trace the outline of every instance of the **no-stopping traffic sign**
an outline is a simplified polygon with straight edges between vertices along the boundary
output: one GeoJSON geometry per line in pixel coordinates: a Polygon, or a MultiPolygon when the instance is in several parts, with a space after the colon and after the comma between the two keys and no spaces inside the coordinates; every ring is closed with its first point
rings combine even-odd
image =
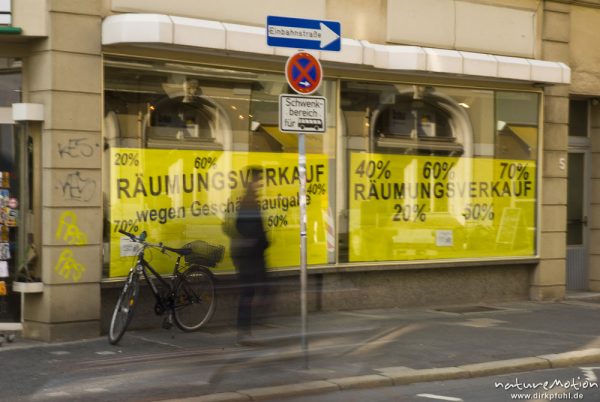
{"type": "Polygon", "coordinates": [[[311,94],[317,90],[321,83],[323,74],[320,62],[313,56],[306,52],[299,52],[291,56],[290,56],[286,63],[285,72],[286,78],[288,83],[296,93],[303,95],[307,95],[311,94]]]}

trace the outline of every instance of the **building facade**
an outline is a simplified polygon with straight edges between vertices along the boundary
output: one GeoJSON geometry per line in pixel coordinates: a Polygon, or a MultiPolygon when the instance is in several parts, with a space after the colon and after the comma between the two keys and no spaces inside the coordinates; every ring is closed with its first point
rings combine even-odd
{"type": "MultiPolygon", "coordinates": [[[[308,0],[299,9],[294,2],[226,0],[206,5],[190,0],[167,4],[157,0],[107,0],[101,1],[31,0],[0,2],[0,152],[4,184],[2,220],[6,293],[2,321],[20,323],[26,336],[47,341],[100,335],[116,299],[116,292],[132,263],[132,249],[118,231],[147,232],[150,239],[177,247],[198,239],[226,246],[230,244],[222,225],[236,211],[247,165],[262,165],[265,181],[261,203],[270,241],[268,261],[277,285],[277,310],[281,313],[297,312],[297,280],[299,269],[298,135],[281,130],[281,95],[292,94],[284,74],[287,58],[297,50],[267,46],[266,16],[283,16],[338,21],[342,28],[341,52],[309,51],[320,60],[324,80],[315,94],[327,100],[323,118],[311,114],[288,116],[298,125],[324,128],[322,134],[306,134],[307,170],[307,244],[311,310],[489,303],[511,300],[561,300],[568,289],[597,291],[600,278],[600,251],[593,240],[600,232],[598,167],[593,155],[598,152],[600,52],[592,45],[599,34],[600,1],[308,0]]],[[[228,252],[214,271],[225,295],[219,302],[217,318],[228,319],[236,279],[228,252]]],[[[153,263],[168,273],[168,257],[155,253],[153,263]]]]}

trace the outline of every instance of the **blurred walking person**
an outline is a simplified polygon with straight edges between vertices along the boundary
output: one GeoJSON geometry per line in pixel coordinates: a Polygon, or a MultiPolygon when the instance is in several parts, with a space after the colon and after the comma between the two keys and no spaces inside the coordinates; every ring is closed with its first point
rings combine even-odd
{"type": "Polygon", "coordinates": [[[241,204],[235,219],[236,235],[232,237],[231,256],[237,271],[241,287],[241,292],[238,306],[237,323],[237,343],[246,346],[254,346],[258,343],[252,339],[253,306],[256,295],[262,305],[266,304],[268,288],[265,252],[269,245],[263,223],[262,215],[257,194],[263,183],[263,172],[262,167],[248,167],[248,180],[245,193],[241,200],[241,204]]]}

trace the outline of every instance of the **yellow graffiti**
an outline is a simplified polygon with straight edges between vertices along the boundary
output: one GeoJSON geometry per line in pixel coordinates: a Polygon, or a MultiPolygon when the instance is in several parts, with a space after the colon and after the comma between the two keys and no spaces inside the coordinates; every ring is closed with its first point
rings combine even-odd
{"type": "Polygon", "coordinates": [[[66,211],[61,214],[60,219],[59,226],[57,230],[55,235],[57,239],[62,239],[70,245],[84,245],[88,243],[88,239],[86,234],[80,230],[76,223],[77,223],[77,217],[75,213],[71,211],[66,211]]]}
{"type": "Polygon", "coordinates": [[[74,257],[71,249],[67,248],[62,251],[62,252],[54,269],[59,275],[66,279],[71,279],[76,282],[80,280],[82,276],[86,269],[85,266],[76,261],[74,257]]]}

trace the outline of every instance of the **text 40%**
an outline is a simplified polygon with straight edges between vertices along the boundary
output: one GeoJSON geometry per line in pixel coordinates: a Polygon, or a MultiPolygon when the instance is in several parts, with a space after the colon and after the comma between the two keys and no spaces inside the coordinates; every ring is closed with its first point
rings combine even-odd
{"type": "Polygon", "coordinates": [[[527,171],[528,163],[521,164],[523,163],[508,163],[504,162],[500,163],[501,171],[500,178],[504,178],[522,180],[529,180],[529,172],[527,171]]]}
{"type": "Polygon", "coordinates": [[[490,221],[494,220],[495,214],[493,208],[493,204],[479,203],[468,203],[465,207],[463,214],[466,220],[483,220],[481,221],[490,220],[490,221]]]}
{"type": "Polygon", "coordinates": [[[317,195],[322,195],[326,194],[326,185],[322,183],[312,183],[307,186],[307,190],[306,190],[308,194],[317,195]]]}
{"type": "Polygon", "coordinates": [[[210,157],[196,157],[194,163],[195,168],[198,169],[203,169],[216,168],[216,158],[210,157]]]}
{"type": "Polygon", "coordinates": [[[423,177],[426,179],[432,178],[436,180],[440,179],[444,180],[449,178],[452,179],[454,178],[454,171],[451,169],[455,166],[454,162],[449,163],[447,162],[433,162],[427,161],[423,167],[423,177]]]}
{"type": "Polygon", "coordinates": [[[425,222],[426,220],[425,205],[417,205],[419,204],[411,205],[407,205],[395,204],[394,208],[396,212],[393,216],[393,221],[414,222],[425,222]]]}
{"type": "Polygon", "coordinates": [[[127,232],[132,232],[134,233],[139,231],[138,221],[136,220],[128,219],[130,220],[115,220],[113,221],[114,227],[114,232],[118,232],[119,230],[123,230],[127,232]]]}
{"type": "Polygon", "coordinates": [[[115,166],[139,166],[139,161],[138,154],[136,153],[131,152],[129,153],[115,153],[115,163],[114,161],[115,166]]]}
{"type": "Polygon", "coordinates": [[[288,225],[287,216],[282,214],[278,215],[273,215],[268,217],[267,222],[268,227],[274,228],[279,227],[284,227],[288,225]]]}
{"type": "Polygon", "coordinates": [[[379,179],[383,178],[388,179],[390,178],[392,173],[389,167],[390,161],[385,162],[381,160],[376,162],[371,160],[370,161],[366,161],[362,160],[354,172],[361,178],[365,176],[370,179],[379,179]]]}

